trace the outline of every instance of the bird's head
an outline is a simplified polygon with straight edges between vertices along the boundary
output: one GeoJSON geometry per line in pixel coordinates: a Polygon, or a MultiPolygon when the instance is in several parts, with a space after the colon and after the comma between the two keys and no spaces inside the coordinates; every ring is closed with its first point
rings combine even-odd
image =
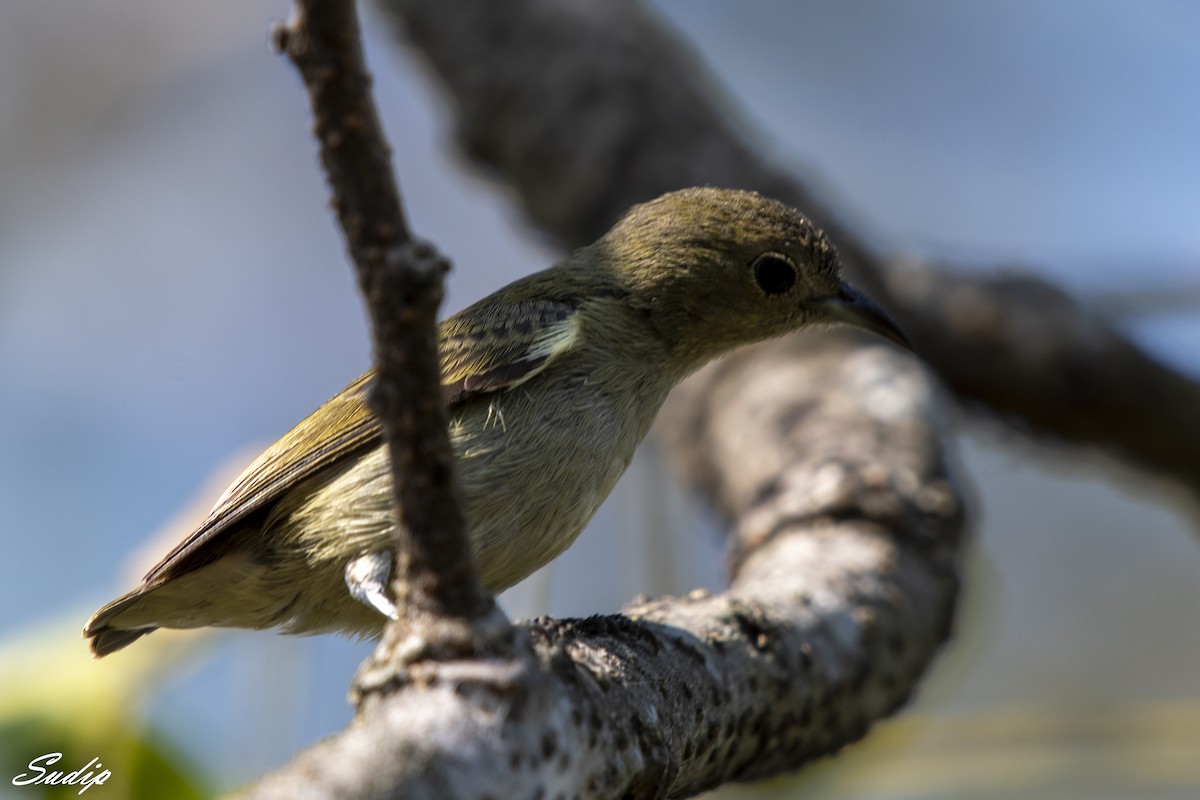
{"type": "Polygon", "coordinates": [[[673,192],[632,208],[594,247],[615,282],[646,315],[661,337],[690,368],[739,345],[777,336],[814,324],[842,322],[870,330],[908,348],[907,340],[889,316],[842,278],[836,252],[824,234],[801,213],[781,203],[753,192],[711,188],[694,188],[673,192]]]}

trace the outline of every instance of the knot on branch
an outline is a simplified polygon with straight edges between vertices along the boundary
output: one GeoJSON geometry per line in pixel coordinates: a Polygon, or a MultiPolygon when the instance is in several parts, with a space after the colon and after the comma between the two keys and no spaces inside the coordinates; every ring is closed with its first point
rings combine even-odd
{"type": "Polygon", "coordinates": [[[493,603],[488,612],[476,617],[448,616],[443,611],[406,608],[400,620],[388,624],[379,647],[360,667],[351,690],[351,700],[357,707],[372,695],[386,696],[406,685],[429,686],[445,682],[483,684],[497,690],[510,690],[526,678],[529,666],[519,655],[529,650],[527,640],[493,603]]]}
{"type": "Polygon", "coordinates": [[[398,268],[402,266],[421,279],[440,284],[450,269],[449,261],[431,244],[418,238],[412,238],[401,242],[386,252],[385,265],[389,268],[398,268]]]}

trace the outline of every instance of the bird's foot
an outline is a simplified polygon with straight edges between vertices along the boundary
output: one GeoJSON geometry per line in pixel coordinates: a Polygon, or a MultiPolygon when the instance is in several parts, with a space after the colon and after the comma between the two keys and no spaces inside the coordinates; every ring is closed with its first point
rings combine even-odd
{"type": "Polygon", "coordinates": [[[387,617],[394,620],[399,618],[398,609],[388,593],[388,588],[395,553],[389,549],[361,556],[349,562],[344,570],[344,579],[352,596],[359,601],[377,610],[387,617]]]}

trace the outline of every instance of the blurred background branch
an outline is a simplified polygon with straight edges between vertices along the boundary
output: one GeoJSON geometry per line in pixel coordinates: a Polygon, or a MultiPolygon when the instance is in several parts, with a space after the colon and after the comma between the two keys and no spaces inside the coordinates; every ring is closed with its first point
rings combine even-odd
{"type": "Polygon", "coordinates": [[[380,5],[398,20],[406,42],[428,61],[453,101],[456,137],[464,152],[514,188],[534,222],[571,248],[593,240],[625,207],[679,187],[707,184],[755,189],[802,209],[828,230],[851,276],[895,314],[923,359],[962,401],[1016,422],[1035,434],[1104,449],[1135,466],[1182,483],[1190,493],[1200,496],[1200,383],[1158,362],[1111,325],[1032,272],[983,276],[910,258],[894,265],[865,244],[868,238],[834,215],[814,190],[754,148],[743,114],[707,71],[700,57],[635,2],[527,0],[500,5],[474,0],[448,7],[423,0],[380,0],[380,5]]]}

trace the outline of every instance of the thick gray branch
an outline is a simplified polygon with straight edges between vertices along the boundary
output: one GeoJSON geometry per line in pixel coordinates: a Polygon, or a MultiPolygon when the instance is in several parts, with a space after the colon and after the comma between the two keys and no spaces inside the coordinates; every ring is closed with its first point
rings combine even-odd
{"type": "Polygon", "coordinates": [[[1011,275],[981,277],[930,264],[889,265],[815,199],[812,191],[750,147],[746,129],[698,60],[679,40],[631,0],[463,0],[450,4],[424,0],[377,0],[403,27],[406,40],[429,61],[453,102],[458,137],[467,154],[515,186],[533,220],[571,248],[593,240],[629,205],[683,186],[707,184],[756,189],[794,204],[826,228],[856,282],[896,316],[922,357],[958,397],[1047,436],[1106,449],[1133,464],[1200,490],[1200,413],[1200,385],[1155,361],[1105,322],[1041,279],[1011,275]]]}
{"type": "Polygon", "coordinates": [[[916,363],[887,347],[855,348],[838,339],[769,343],[705,372],[678,398],[667,430],[686,472],[711,492],[730,519],[737,553],[730,590],[716,596],[702,593],[636,605],[620,616],[558,621],[543,618],[522,625],[522,656],[509,661],[427,662],[409,667],[409,683],[390,697],[364,704],[354,724],[256,786],[251,797],[623,797],[684,797],[721,783],[792,769],[861,737],[875,721],[903,703],[950,630],[958,584],[956,567],[964,520],[939,447],[934,389],[916,363]]]}

